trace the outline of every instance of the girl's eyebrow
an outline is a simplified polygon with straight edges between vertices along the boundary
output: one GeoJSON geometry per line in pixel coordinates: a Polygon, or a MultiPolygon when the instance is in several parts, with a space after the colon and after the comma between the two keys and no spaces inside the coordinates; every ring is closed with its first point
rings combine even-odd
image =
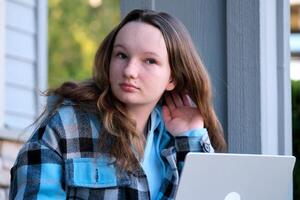
{"type": "Polygon", "coordinates": [[[145,51],[147,52],[143,52],[143,54],[151,55],[152,56],[156,57],[160,57],[157,53],[149,51],[145,51]]]}

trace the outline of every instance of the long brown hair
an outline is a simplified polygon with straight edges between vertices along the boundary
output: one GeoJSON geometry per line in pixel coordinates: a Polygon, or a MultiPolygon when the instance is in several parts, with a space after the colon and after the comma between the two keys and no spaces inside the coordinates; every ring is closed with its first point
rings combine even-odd
{"type": "MultiPolygon", "coordinates": [[[[96,111],[101,119],[102,128],[100,144],[103,151],[116,158],[120,166],[126,169],[132,169],[139,163],[131,147],[135,148],[138,156],[142,156],[143,150],[143,146],[141,140],[136,132],[135,122],[128,116],[125,106],[113,94],[110,87],[109,76],[109,68],[114,41],[120,29],[129,22],[133,21],[137,21],[149,24],[159,29],[163,35],[166,45],[171,69],[172,77],[176,83],[175,91],[179,92],[184,90],[187,91],[191,98],[195,103],[203,117],[205,125],[208,131],[212,144],[216,151],[226,151],[226,143],[223,134],[222,128],[216,116],[212,102],[211,86],[208,74],[194,46],[190,37],[183,24],[177,19],[166,13],[149,10],[141,10],[137,9],[132,11],[122,20],[118,26],[111,31],[103,41],[96,52],[92,79],[80,83],[66,82],[56,89],[48,91],[47,95],[56,95],[61,97],[61,99],[70,99],[75,102],[83,108],[91,107],[90,111],[96,111]]],[[[56,103],[56,108],[60,106],[61,100],[56,103]]]]}

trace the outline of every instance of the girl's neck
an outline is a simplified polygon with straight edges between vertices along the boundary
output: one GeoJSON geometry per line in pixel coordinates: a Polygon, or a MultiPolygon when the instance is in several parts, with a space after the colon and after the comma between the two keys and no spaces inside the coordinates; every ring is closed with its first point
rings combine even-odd
{"type": "Polygon", "coordinates": [[[147,123],[150,115],[153,109],[154,108],[150,107],[151,108],[143,106],[138,107],[134,106],[136,107],[131,107],[127,108],[128,110],[129,115],[134,121],[135,119],[137,131],[138,134],[145,134],[147,130],[147,123]]]}

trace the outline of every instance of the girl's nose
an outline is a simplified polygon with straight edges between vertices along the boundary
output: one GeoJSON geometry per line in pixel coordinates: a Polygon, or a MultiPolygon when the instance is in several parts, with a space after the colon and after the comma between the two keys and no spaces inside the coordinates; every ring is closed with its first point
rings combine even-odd
{"type": "Polygon", "coordinates": [[[131,79],[133,79],[137,78],[138,74],[138,62],[132,59],[130,59],[126,66],[125,66],[123,71],[124,77],[131,79]]]}

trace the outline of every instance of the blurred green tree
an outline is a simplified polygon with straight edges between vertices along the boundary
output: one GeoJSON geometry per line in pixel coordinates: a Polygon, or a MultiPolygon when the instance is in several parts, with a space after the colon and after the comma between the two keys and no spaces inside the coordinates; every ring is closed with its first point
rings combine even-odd
{"type": "MultiPolygon", "coordinates": [[[[293,143],[293,155],[296,156],[297,160],[298,160],[300,157],[300,81],[292,81],[292,119],[293,127],[292,125],[293,143]]],[[[296,162],[294,170],[294,199],[300,199],[300,163],[297,161],[296,162]]]]}
{"type": "Polygon", "coordinates": [[[111,31],[113,27],[117,25],[120,19],[120,9],[119,0],[48,0],[49,10],[48,42],[49,50],[49,65],[48,84],[50,88],[56,87],[63,82],[69,80],[82,80],[90,77],[91,75],[94,58],[97,48],[106,35],[111,31]]]}

